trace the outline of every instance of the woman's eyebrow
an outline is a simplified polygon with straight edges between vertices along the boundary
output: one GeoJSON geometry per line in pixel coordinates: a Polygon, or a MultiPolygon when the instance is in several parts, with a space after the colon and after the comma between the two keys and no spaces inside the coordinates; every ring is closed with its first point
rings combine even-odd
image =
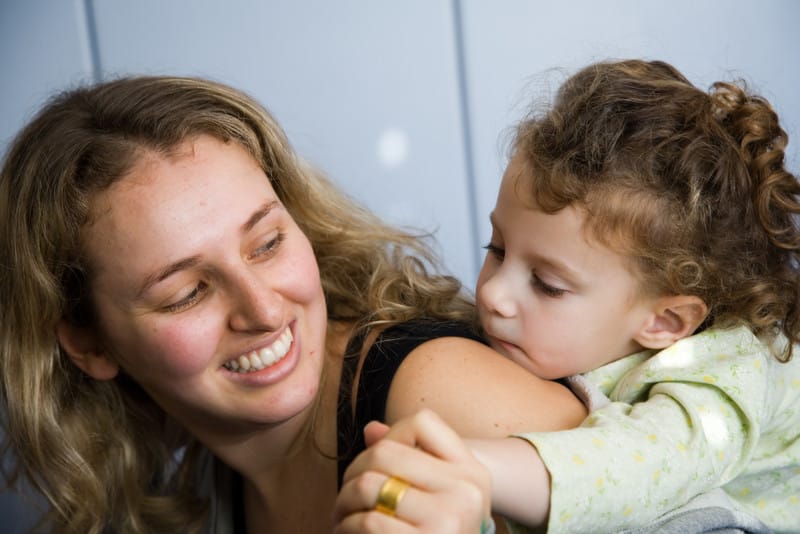
{"type": "Polygon", "coordinates": [[[198,254],[190,257],[179,260],[169,265],[158,271],[147,276],[137,294],[137,299],[142,297],[143,294],[151,287],[155,284],[162,281],[176,272],[193,267],[201,262],[201,258],[198,254]]]}
{"type": "MultiPolygon", "coordinates": [[[[141,286],[137,294],[137,299],[141,297],[147,290],[155,284],[162,281],[171,275],[178,271],[191,268],[199,264],[202,259],[198,254],[190,257],[179,260],[166,266],[158,271],[147,276],[141,286]]],[[[279,203],[274,200],[266,203],[256,210],[241,227],[241,232],[245,233],[251,230],[256,224],[270,213],[279,203]]]]}
{"type": "Polygon", "coordinates": [[[275,207],[279,205],[278,201],[274,200],[264,204],[250,216],[241,229],[242,233],[245,233],[251,230],[258,222],[269,214],[275,207]]]}

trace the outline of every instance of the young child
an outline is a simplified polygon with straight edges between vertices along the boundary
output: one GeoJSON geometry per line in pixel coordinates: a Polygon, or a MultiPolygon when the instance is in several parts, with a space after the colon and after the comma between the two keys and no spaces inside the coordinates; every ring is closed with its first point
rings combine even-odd
{"type": "MultiPolygon", "coordinates": [[[[787,137],[768,102],[737,84],[715,83],[709,93],[699,90],[669,64],[634,60],[592,64],[566,80],[549,110],[521,122],[491,219],[493,232],[476,290],[481,321],[491,346],[540,378],[565,379],[593,411],[577,430],[533,432],[516,439],[470,442],[493,473],[494,509],[526,524],[547,526],[548,532],[614,532],[650,526],[656,532],[659,518],[699,496],[721,495],[725,507],[755,517],[775,531],[800,532],[800,360],[792,355],[800,338],[798,197],[800,185],[783,165],[787,137]]],[[[385,472],[422,485],[414,473],[379,459],[388,455],[374,454],[347,473],[349,479],[366,470],[385,472]]],[[[698,515],[702,524],[693,531],[712,530],[711,513],[698,515]]],[[[721,502],[700,499],[698,507],[721,502]]],[[[408,443],[412,430],[399,433],[408,443]]]]}

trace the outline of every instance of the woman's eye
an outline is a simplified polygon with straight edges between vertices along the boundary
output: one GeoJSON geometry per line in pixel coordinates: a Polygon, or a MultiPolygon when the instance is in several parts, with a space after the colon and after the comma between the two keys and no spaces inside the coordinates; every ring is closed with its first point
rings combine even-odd
{"type": "Polygon", "coordinates": [[[191,290],[191,292],[176,302],[165,306],[163,310],[170,312],[178,312],[190,307],[200,300],[205,293],[207,288],[205,283],[201,282],[191,290]]]}
{"type": "Polygon", "coordinates": [[[553,286],[542,281],[538,276],[534,274],[532,278],[532,283],[535,288],[543,293],[545,296],[555,298],[563,296],[566,292],[566,290],[559,288],[553,286]]]}
{"type": "Polygon", "coordinates": [[[496,258],[500,260],[504,259],[505,253],[504,249],[493,244],[489,243],[483,247],[487,252],[496,258]]]}
{"type": "Polygon", "coordinates": [[[285,238],[285,234],[279,232],[275,237],[256,249],[250,256],[251,259],[264,256],[268,256],[274,253],[285,238]]]}

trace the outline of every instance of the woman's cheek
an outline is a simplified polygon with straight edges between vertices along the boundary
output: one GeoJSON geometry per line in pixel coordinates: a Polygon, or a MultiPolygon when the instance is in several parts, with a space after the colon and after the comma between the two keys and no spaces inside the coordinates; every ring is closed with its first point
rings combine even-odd
{"type": "Polygon", "coordinates": [[[316,258],[309,242],[305,241],[302,245],[297,248],[294,255],[295,261],[287,264],[287,268],[284,272],[286,279],[292,281],[291,286],[287,288],[287,295],[291,295],[293,300],[301,304],[309,304],[320,298],[324,299],[318,265],[316,258]]]}
{"type": "Polygon", "coordinates": [[[154,372],[160,371],[172,375],[180,375],[193,374],[204,371],[215,358],[217,349],[220,345],[221,336],[220,329],[220,319],[212,317],[208,314],[192,314],[190,309],[182,318],[179,314],[152,327],[147,343],[148,353],[156,360],[151,362],[154,372]]]}

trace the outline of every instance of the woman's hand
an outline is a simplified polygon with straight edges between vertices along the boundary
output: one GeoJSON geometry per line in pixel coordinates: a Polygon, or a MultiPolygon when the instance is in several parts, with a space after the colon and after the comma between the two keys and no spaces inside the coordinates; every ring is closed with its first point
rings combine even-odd
{"type": "Polygon", "coordinates": [[[491,480],[488,471],[473,455],[462,439],[435,414],[427,409],[399,421],[391,427],[373,422],[364,429],[368,448],[356,458],[346,471],[342,489],[338,497],[335,509],[336,533],[413,533],[450,534],[479,534],[490,516],[491,480]],[[375,507],[381,492],[385,509],[379,512],[375,507]],[[392,478],[396,479],[384,486],[392,478]]]}

